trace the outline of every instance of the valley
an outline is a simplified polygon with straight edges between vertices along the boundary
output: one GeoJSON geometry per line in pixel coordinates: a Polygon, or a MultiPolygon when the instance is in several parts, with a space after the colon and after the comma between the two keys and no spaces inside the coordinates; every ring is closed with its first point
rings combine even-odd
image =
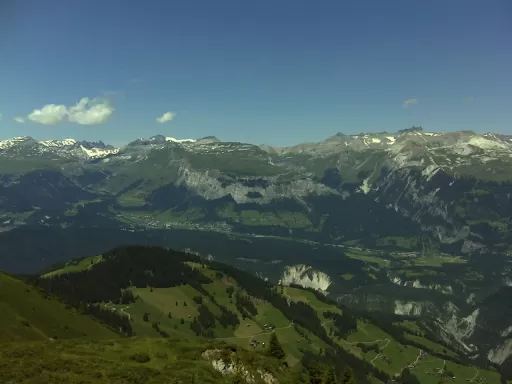
{"type": "MultiPolygon", "coordinates": [[[[22,137],[0,142],[0,269],[23,275],[42,272],[48,277],[82,271],[83,265],[68,262],[73,258],[90,257],[122,245],[145,244],[186,251],[211,262],[224,262],[278,285],[317,290],[339,305],[374,318],[393,317],[392,325],[411,320],[421,325],[422,335],[408,334],[404,338],[424,346],[447,345],[451,355],[477,363],[506,367],[511,361],[510,327],[508,297],[512,284],[512,255],[509,225],[512,209],[509,198],[512,178],[507,172],[512,152],[512,141],[508,136],[464,131],[438,134],[415,127],[393,133],[336,135],[320,142],[282,148],[219,141],[213,137],[187,141],[171,140],[159,135],[134,141],[122,148],[70,140],[48,142],[22,137]]],[[[131,304],[116,304],[113,299],[99,302],[103,309],[114,309],[131,321],[147,314],[161,322],[163,332],[180,337],[191,334],[190,328],[181,330],[174,317],[167,319],[161,303],[174,295],[185,301],[198,292],[141,287],[133,288],[140,299],[131,304]]],[[[368,352],[368,363],[392,375],[419,359],[419,348],[410,350],[415,359],[388,361],[391,357],[375,350],[395,351],[393,337],[375,334],[376,348],[368,352]]],[[[241,346],[268,344],[265,320],[255,320],[244,328],[215,335],[241,346]]],[[[277,317],[275,326],[290,340],[300,340],[290,322],[277,317]]],[[[134,321],[134,332],[155,337],[158,333],[150,321],[134,321]]],[[[300,360],[299,341],[285,346],[290,366],[300,360]]],[[[84,266],[91,270],[104,263],[98,255],[84,266]]],[[[191,305],[184,321],[197,315],[191,305]]],[[[320,324],[331,322],[319,311],[320,324]]],[[[363,338],[343,343],[372,342],[363,338]]],[[[435,369],[426,365],[423,374],[435,369]]]]}

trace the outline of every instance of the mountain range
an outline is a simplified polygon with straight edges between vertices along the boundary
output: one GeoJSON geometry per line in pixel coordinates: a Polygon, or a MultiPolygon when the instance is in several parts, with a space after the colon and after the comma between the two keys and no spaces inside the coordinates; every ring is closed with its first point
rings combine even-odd
{"type": "Polygon", "coordinates": [[[129,243],[155,244],[193,251],[207,258],[227,262],[272,281],[318,289],[339,303],[358,310],[430,319],[446,343],[475,359],[484,359],[493,364],[506,365],[512,352],[512,324],[505,314],[510,312],[512,281],[512,237],[509,227],[512,214],[512,136],[493,133],[479,134],[469,131],[436,133],[413,127],[402,131],[348,135],[339,133],[320,142],[284,147],[221,141],[214,137],[180,140],[160,135],[134,141],[118,149],[100,142],[80,142],[73,139],[38,141],[27,136],[0,141],[0,268],[19,273],[35,272],[64,259],[101,253],[114,246],[129,243]]]}

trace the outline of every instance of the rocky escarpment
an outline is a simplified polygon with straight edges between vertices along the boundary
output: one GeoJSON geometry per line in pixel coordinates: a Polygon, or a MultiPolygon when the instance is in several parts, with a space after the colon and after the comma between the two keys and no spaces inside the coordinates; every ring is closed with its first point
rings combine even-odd
{"type": "Polygon", "coordinates": [[[279,382],[275,376],[270,372],[266,371],[260,367],[252,367],[248,364],[243,362],[235,353],[227,350],[215,349],[210,349],[202,352],[202,357],[211,363],[212,367],[223,375],[229,377],[237,378],[242,380],[247,383],[263,382],[266,384],[278,384],[279,382]]]}
{"type": "Polygon", "coordinates": [[[286,266],[279,281],[279,284],[286,285],[291,285],[293,284],[301,286],[305,288],[310,288],[324,292],[328,289],[332,282],[331,278],[323,272],[315,270],[312,267],[301,264],[300,265],[286,266]]]}

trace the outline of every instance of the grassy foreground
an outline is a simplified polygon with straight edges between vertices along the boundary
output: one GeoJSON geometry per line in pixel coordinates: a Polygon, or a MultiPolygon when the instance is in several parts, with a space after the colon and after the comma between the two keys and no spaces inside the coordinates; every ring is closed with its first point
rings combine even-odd
{"type": "Polygon", "coordinates": [[[56,383],[95,383],[136,384],[205,383],[227,383],[234,378],[230,375],[224,375],[213,367],[206,351],[210,351],[218,356],[217,361],[223,360],[229,364],[235,361],[241,367],[245,367],[257,383],[261,382],[261,375],[258,370],[279,380],[280,383],[288,383],[285,370],[275,361],[263,355],[227,346],[225,343],[193,340],[159,339],[153,338],[124,338],[124,339],[92,341],[88,340],[66,340],[39,342],[24,342],[0,344],[0,383],[56,383]]]}

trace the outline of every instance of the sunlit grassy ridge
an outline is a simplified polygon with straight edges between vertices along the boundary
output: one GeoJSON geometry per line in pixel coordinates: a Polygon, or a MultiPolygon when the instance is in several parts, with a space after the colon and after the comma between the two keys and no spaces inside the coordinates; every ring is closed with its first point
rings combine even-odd
{"type": "Polygon", "coordinates": [[[132,384],[199,383],[228,383],[227,379],[219,372],[213,368],[212,363],[202,356],[206,350],[223,351],[227,363],[236,357],[237,361],[251,372],[258,383],[262,382],[256,369],[269,373],[281,383],[292,383],[286,379],[287,372],[280,368],[278,362],[261,354],[228,348],[220,342],[210,342],[193,339],[180,339],[130,338],[126,339],[94,341],[78,340],[31,343],[27,342],[0,344],[0,382],[31,383],[105,383],[132,384]]]}
{"type": "Polygon", "coordinates": [[[62,268],[54,270],[43,275],[44,278],[48,278],[57,275],[67,273],[79,272],[90,268],[96,263],[102,261],[102,256],[100,255],[98,256],[88,257],[78,260],[69,262],[62,268]]]}
{"type": "MultiPolygon", "coordinates": [[[[44,315],[26,318],[29,324],[39,321],[42,325],[25,335],[25,323],[15,327],[17,337],[8,337],[6,331],[16,324],[16,315],[4,318],[4,340],[58,340],[43,344],[31,343],[6,344],[1,348],[4,367],[19,356],[29,356],[22,363],[31,365],[23,373],[9,368],[4,379],[30,383],[28,373],[39,374],[48,382],[78,382],[79,378],[93,382],[118,383],[163,383],[180,375],[196,373],[198,382],[222,383],[225,378],[212,370],[212,366],[201,356],[205,350],[230,345],[237,349],[248,364],[266,360],[265,354],[273,332],[284,349],[287,369],[298,370],[310,359],[327,359],[336,364],[351,364],[362,382],[372,382],[372,375],[385,381],[407,369],[424,384],[443,378],[438,370],[446,367],[455,383],[467,382],[470,372],[486,378],[488,383],[499,383],[499,375],[491,370],[481,369],[459,363],[457,353],[426,337],[420,324],[412,320],[393,323],[391,328],[364,314],[357,314],[314,291],[297,287],[274,286],[240,270],[215,262],[207,262],[192,255],[154,247],[120,247],[102,255],[73,262],[44,275],[39,282],[69,300],[74,297],[70,289],[82,294],[82,299],[104,297],[88,304],[97,304],[106,312],[115,314],[129,323],[134,337],[120,340],[94,343],[91,339],[114,338],[115,334],[79,311],[67,309],[63,304],[41,297],[35,288],[7,276],[1,282],[34,291],[42,301],[55,302],[64,312],[47,307],[59,320],[52,323],[44,315]],[[31,362],[42,350],[46,351],[38,362],[31,362]],[[76,337],[77,341],[59,342],[65,337],[76,337]],[[133,296],[123,299],[121,292],[131,292],[133,296]],[[40,335],[34,330],[44,330],[40,335]]],[[[269,369],[278,376],[282,373],[275,360],[269,359],[269,369]]],[[[190,380],[190,376],[179,376],[178,380],[190,380]]],[[[281,383],[291,378],[285,375],[281,383]]]]}
{"type": "Polygon", "coordinates": [[[38,289],[8,275],[0,273],[0,341],[33,340],[46,340],[50,338],[114,338],[118,335],[107,328],[91,317],[82,314],[74,309],[67,306],[53,298],[43,296],[38,289]]]}

